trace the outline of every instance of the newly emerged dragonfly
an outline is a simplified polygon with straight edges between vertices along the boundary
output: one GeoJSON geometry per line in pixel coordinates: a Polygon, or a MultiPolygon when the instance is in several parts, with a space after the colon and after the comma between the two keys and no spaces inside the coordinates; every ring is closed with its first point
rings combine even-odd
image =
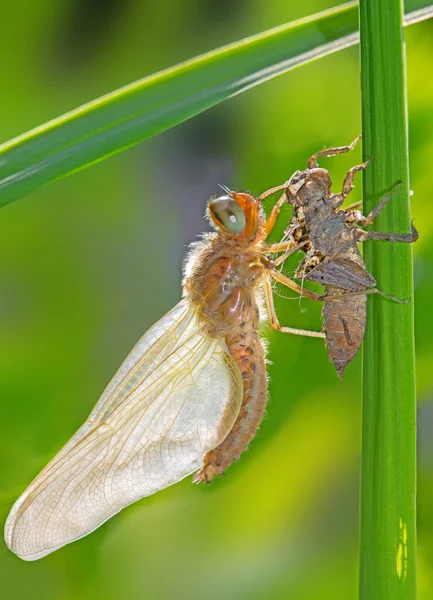
{"type": "Polygon", "coordinates": [[[208,215],[217,232],[206,234],[203,240],[193,245],[186,263],[182,301],[144,334],[117,372],[84,424],[64,447],[36,478],[14,505],[5,525],[5,539],[9,548],[24,560],[36,560],[91,532],[127,505],[164,488],[195,472],[194,482],[207,482],[227,469],[247,447],[260,425],[267,401],[267,381],[264,349],[258,333],[260,297],[264,296],[271,324],[275,329],[294,334],[321,337],[325,334],[280,326],[275,312],[271,284],[274,279],[299,293],[318,300],[318,295],[305,289],[282,274],[278,268],[292,251],[293,243],[267,244],[266,240],[277,218],[280,205],[275,205],[267,221],[261,207],[261,200],[285,186],[278,186],[255,198],[248,194],[225,190],[227,195],[211,200],[208,205],[208,215]],[[279,259],[272,260],[273,253],[280,253],[279,259]]]}

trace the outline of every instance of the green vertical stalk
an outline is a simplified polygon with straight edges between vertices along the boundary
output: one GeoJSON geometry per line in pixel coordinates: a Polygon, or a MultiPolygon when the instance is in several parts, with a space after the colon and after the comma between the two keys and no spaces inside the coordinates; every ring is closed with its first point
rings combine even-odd
{"type": "MultiPolygon", "coordinates": [[[[364,246],[364,255],[368,270],[376,277],[379,289],[402,299],[410,298],[409,304],[398,304],[378,296],[370,296],[368,300],[368,320],[364,348],[363,379],[363,437],[361,491],[360,600],[414,600],[416,596],[416,414],[413,309],[412,249],[410,244],[369,241],[364,246]]],[[[360,0],[360,35],[363,145],[364,160],[372,155],[372,160],[364,175],[364,214],[368,214],[383,196],[393,188],[398,180],[404,182],[375,222],[373,229],[380,231],[410,232],[409,185],[405,63],[402,23],[403,9],[401,0],[360,0]]]]}

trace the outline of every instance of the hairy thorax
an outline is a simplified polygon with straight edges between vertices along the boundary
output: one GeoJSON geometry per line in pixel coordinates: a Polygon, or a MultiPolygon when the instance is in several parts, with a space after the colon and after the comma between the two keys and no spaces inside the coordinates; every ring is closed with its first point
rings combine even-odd
{"type": "Polygon", "coordinates": [[[261,260],[261,242],[247,244],[243,241],[238,241],[228,244],[225,239],[216,234],[209,236],[202,242],[194,247],[189,255],[185,268],[184,295],[192,301],[197,307],[199,316],[210,335],[224,337],[233,333],[234,329],[245,327],[246,323],[255,328],[259,319],[259,314],[256,296],[257,284],[264,271],[264,266],[261,260]]]}
{"type": "Polygon", "coordinates": [[[241,409],[230,433],[219,446],[205,455],[202,468],[193,481],[209,481],[216,475],[224,472],[231,463],[238,459],[256,433],[264,414],[267,398],[267,382],[265,360],[265,350],[261,342],[257,328],[260,317],[257,296],[258,283],[265,269],[262,259],[262,246],[260,241],[230,241],[217,234],[209,236],[192,250],[185,268],[184,294],[196,307],[203,326],[211,336],[223,338],[231,355],[239,369],[243,382],[243,395],[241,409]]]}

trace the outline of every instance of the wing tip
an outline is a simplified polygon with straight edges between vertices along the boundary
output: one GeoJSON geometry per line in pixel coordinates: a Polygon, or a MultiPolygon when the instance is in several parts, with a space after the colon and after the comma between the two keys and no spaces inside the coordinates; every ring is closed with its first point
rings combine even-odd
{"type": "Polygon", "coordinates": [[[37,552],[31,551],[27,549],[24,540],[19,540],[18,536],[16,533],[16,527],[23,513],[19,511],[28,496],[27,490],[19,497],[12,507],[6,520],[4,527],[4,541],[9,550],[19,558],[27,562],[35,561],[43,557],[57,549],[57,548],[44,549],[37,552]]]}
{"type": "Polygon", "coordinates": [[[15,519],[15,515],[11,513],[6,520],[4,531],[4,541],[9,550],[20,559],[27,562],[32,562],[40,559],[58,549],[58,547],[45,549],[35,552],[27,549],[22,539],[20,544],[19,541],[14,534],[16,525],[18,521],[15,519]]]}

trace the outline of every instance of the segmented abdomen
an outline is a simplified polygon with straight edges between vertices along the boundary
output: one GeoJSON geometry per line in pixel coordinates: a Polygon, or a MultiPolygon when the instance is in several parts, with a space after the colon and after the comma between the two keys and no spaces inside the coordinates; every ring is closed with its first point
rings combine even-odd
{"type": "Polygon", "coordinates": [[[326,344],[329,350],[329,357],[336,369],[341,379],[347,365],[355,356],[363,340],[366,323],[366,318],[367,296],[362,294],[357,296],[352,296],[344,297],[344,289],[328,286],[324,296],[329,297],[339,295],[338,299],[325,301],[322,312],[324,319],[322,329],[326,335],[326,344]]]}
{"type": "Polygon", "coordinates": [[[209,482],[215,475],[222,474],[232,463],[238,459],[254,437],[262,421],[266,406],[267,398],[267,381],[265,359],[265,351],[257,332],[252,326],[251,322],[240,325],[238,329],[225,339],[229,350],[241,372],[244,387],[242,405],[237,419],[231,431],[224,441],[216,448],[205,455],[202,470],[194,477],[195,482],[209,482]]]}

